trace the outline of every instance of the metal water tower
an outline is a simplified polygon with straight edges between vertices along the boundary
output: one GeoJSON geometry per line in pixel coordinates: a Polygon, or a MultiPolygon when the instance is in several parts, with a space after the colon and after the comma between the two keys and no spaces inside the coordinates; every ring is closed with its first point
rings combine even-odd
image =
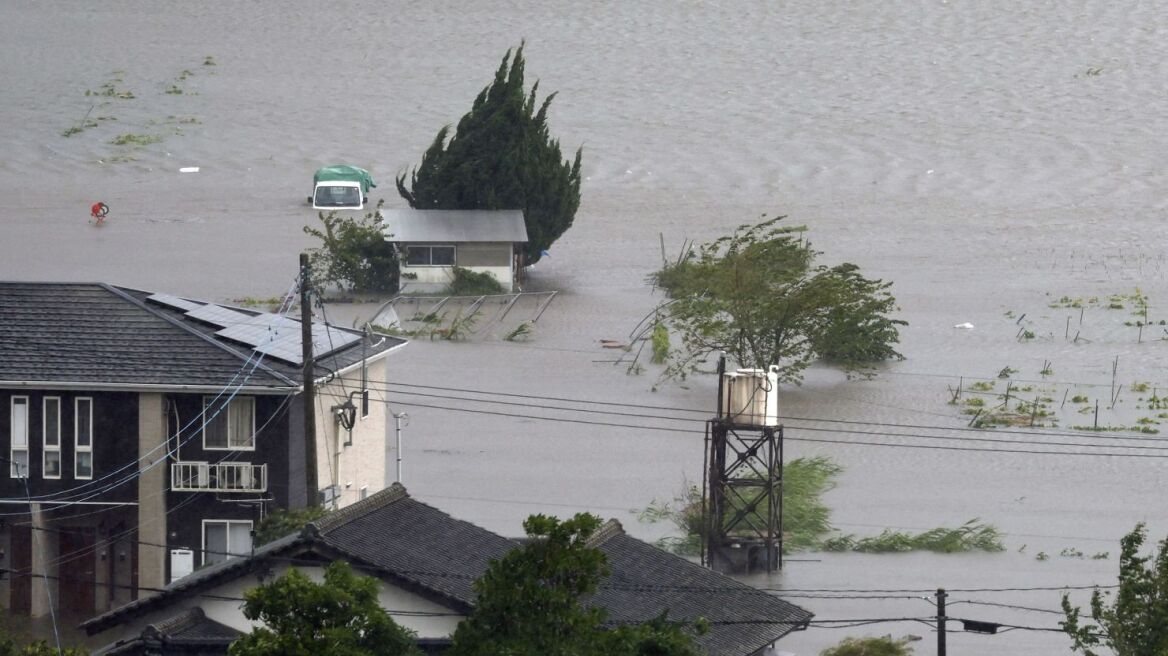
{"type": "Polygon", "coordinates": [[[774,572],[782,567],[782,497],[783,429],[778,420],[778,368],[725,370],[725,357],[719,361],[718,411],[715,418],[706,423],[706,461],[703,486],[703,510],[706,521],[702,547],[702,563],[721,573],[774,572]]]}

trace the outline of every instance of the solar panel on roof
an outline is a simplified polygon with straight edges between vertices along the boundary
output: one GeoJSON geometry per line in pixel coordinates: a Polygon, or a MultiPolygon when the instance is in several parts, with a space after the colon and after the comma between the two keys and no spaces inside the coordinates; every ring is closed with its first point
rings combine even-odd
{"type": "Polygon", "coordinates": [[[193,310],[202,307],[202,304],[197,303],[168,294],[156,293],[147,297],[147,300],[162,305],[176,309],[187,311],[193,310]]]}
{"type": "Polygon", "coordinates": [[[242,323],[252,316],[235,310],[212,304],[207,304],[186,312],[187,317],[224,328],[242,323]]]}
{"type": "Polygon", "coordinates": [[[293,342],[286,340],[261,345],[256,347],[255,351],[284,361],[296,365],[302,365],[303,361],[300,340],[298,339],[293,342]]]}
{"type": "MultiPolygon", "coordinates": [[[[312,338],[314,357],[321,358],[353,344],[361,339],[361,335],[320,324],[312,324],[312,338]]],[[[302,345],[299,332],[282,331],[276,339],[256,346],[254,351],[297,365],[303,364],[302,351],[302,345]]]]}
{"type": "Polygon", "coordinates": [[[285,335],[294,335],[299,343],[300,322],[275,314],[265,313],[257,316],[250,316],[245,320],[237,324],[226,327],[216,333],[217,336],[246,344],[253,347],[271,342],[285,335]]]}
{"type": "Polygon", "coordinates": [[[339,350],[360,340],[362,335],[340,330],[330,325],[312,324],[312,336],[314,352],[323,355],[339,350]]]}

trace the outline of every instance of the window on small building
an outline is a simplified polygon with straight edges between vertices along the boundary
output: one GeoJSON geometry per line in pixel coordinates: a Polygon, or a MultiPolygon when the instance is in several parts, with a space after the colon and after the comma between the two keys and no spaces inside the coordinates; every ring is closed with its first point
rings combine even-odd
{"type": "Polygon", "coordinates": [[[253,450],[255,429],[255,399],[250,397],[238,397],[231,399],[226,408],[223,407],[223,398],[205,397],[204,402],[205,421],[203,435],[203,448],[210,450],[253,450]]]}
{"type": "Polygon", "coordinates": [[[14,396],[11,400],[11,408],[10,431],[11,438],[10,451],[10,478],[27,478],[29,474],[29,398],[25,396],[14,396]]]}
{"type": "Polygon", "coordinates": [[[93,475],[93,399],[86,397],[75,398],[75,460],[74,477],[78,479],[91,479],[93,475]]]}
{"type": "Polygon", "coordinates": [[[222,562],[232,557],[249,555],[252,549],[252,539],[251,534],[253,522],[244,520],[203,520],[203,564],[207,565],[222,562]]]}
{"type": "Polygon", "coordinates": [[[57,397],[44,397],[43,402],[43,478],[61,478],[61,399],[57,397]]]}
{"type": "Polygon", "coordinates": [[[451,266],[455,264],[455,246],[451,245],[439,246],[434,245],[428,246],[416,246],[412,245],[407,247],[406,265],[411,266],[451,266]]]}

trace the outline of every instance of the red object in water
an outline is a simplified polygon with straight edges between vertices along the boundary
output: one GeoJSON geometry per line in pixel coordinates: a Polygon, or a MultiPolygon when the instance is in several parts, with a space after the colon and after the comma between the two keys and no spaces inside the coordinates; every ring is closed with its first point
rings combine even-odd
{"type": "Polygon", "coordinates": [[[101,223],[109,212],[109,207],[103,202],[99,201],[91,206],[91,216],[97,219],[98,223],[101,223]]]}

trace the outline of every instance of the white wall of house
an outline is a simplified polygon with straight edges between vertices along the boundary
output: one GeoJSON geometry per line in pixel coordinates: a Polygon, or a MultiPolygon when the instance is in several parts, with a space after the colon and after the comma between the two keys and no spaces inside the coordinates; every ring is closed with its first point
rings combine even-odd
{"type": "MultiPolygon", "coordinates": [[[[381,401],[387,381],[388,357],[383,357],[368,365],[367,380],[370,391],[367,417],[362,415],[362,373],[360,367],[317,388],[318,403],[316,409],[318,482],[322,489],[334,484],[339,491],[338,507],[343,507],[361,500],[363,487],[368,496],[383,489],[386,485],[387,421],[386,404],[381,401]],[[353,391],[352,401],[357,407],[356,419],[351,434],[344,428],[331,408],[343,404],[353,391]]],[[[322,359],[322,364],[328,365],[327,356],[322,359]]]]}
{"type": "MultiPolygon", "coordinates": [[[[137,637],[147,625],[164,620],[186,609],[200,607],[208,618],[242,632],[249,632],[261,623],[248,620],[242,613],[242,599],[247,591],[261,584],[257,576],[248,574],[202,592],[198,596],[186,598],[168,605],[165,609],[151,612],[128,621],[101,634],[106,643],[137,637]]],[[[380,605],[387,610],[396,623],[415,632],[419,638],[444,638],[450,636],[463,616],[450,614],[452,610],[401,588],[382,582],[379,598],[380,605]],[[419,616],[418,613],[432,613],[432,616],[419,616]]],[[[299,567],[300,571],[316,582],[323,582],[323,567],[299,567]]],[[[282,565],[275,568],[269,581],[283,574],[290,566],[282,565]]],[[[358,571],[368,576],[371,573],[358,571]]]]}
{"type": "MultiPolygon", "coordinates": [[[[513,291],[513,282],[515,277],[513,253],[513,245],[508,242],[455,243],[455,265],[479,273],[489,273],[499,281],[506,291],[513,291]]],[[[400,269],[402,275],[400,283],[401,291],[435,292],[440,291],[453,281],[453,266],[426,265],[420,266],[409,266],[403,257],[400,269]]]]}

